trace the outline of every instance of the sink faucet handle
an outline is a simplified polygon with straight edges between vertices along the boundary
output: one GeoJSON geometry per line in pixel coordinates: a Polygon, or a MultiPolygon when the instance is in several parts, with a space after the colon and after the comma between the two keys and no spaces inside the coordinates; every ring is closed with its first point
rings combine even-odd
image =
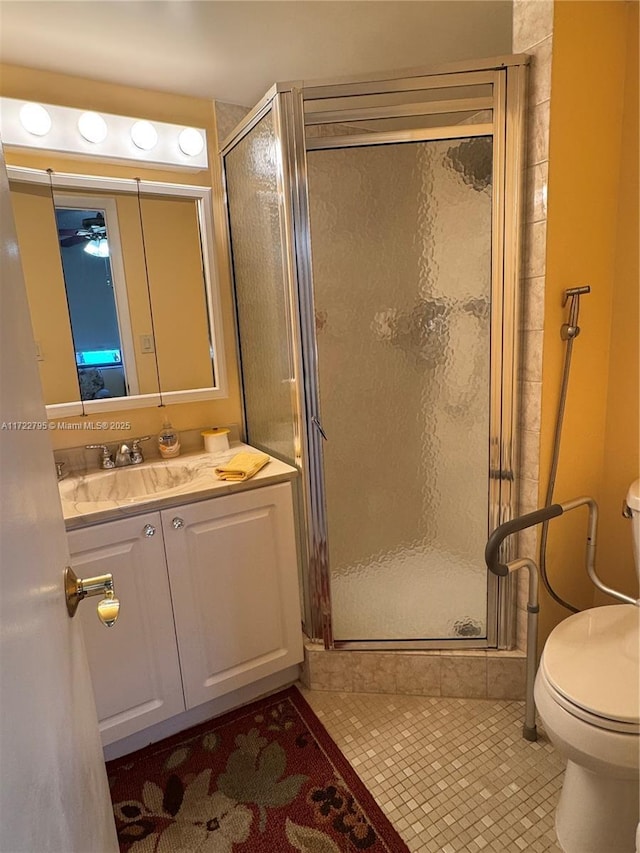
{"type": "Polygon", "coordinates": [[[105,469],[110,469],[115,467],[115,463],[107,446],[102,444],[85,445],[85,449],[97,449],[101,451],[99,462],[100,468],[105,469]]]}
{"type": "Polygon", "coordinates": [[[139,446],[141,442],[149,440],[152,436],[144,436],[139,438],[133,439],[130,454],[132,464],[138,464],[144,461],[144,458],[141,450],[139,446]]]}
{"type": "Polygon", "coordinates": [[[133,449],[137,451],[139,443],[149,440],[152,437],[148,435],[142,437],[133,439],[132,444],[133,449]]]}
{"type": "Polygon", "coordinates": [[[66,462],[62,461],[63,462],[57,462],[55,463],[57,479],[59,481],[66,478],[67,474],[63,470],[66,466],[66,462]]]}

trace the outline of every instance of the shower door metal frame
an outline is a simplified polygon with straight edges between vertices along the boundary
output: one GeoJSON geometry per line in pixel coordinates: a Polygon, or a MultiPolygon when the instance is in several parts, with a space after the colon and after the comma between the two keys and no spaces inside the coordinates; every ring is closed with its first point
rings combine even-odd
{"type": "MultiPolygon", "coordinates": [[[[230,270],[233,278],[233,260],[227,186],[224,158],[270,111],[273,117],[274,131],[278,146],[277,179],[285,300],[289,317],[288,336],[288,353],[291,370],[290,380],[292,400],[294,443],[294,463],[300,473],[302,511],[298,515],[298,555],[302,570],[301,574],[303,630],[310,636],[316,636],[316,615],[319,605],[310,583],[318,574],[311,567],[311,554],[315,548],[314,531],[319,528],[314,513],[318,495],[311,496],[312,484],[308,476],[309,467],[307,463],[308,425],[305,408],[304,375],[300,319],[303,314],[299,302],[301,272],[298,266],[300,231],[299,225],[294,225],[294,215],[299,206],[294,198],[297,181],[294,170],[296,161],[290,99],[286,97],[300,92],[291,84],[275,84],[223,142],[220,148],[222,187],[226,214],[222,220],[230,270]]],[[[240,390],[242,401],[242,434],[247,437],[247,420],[243,385],[241,381],[240,390]]],[[[242,366],[242,351],[241,342],[237,334],[237,360],[242,366]]],[[[273,450],[254,441],[254,446],[269,453],[273,450]]],[[[234,299],[235,321],[238,330],[237,303],[234,299]]]]}
{"type": "MultiPolygon", "coordinates": [[[[518,287],[521,253],[521,220],[527,56],[518,55],[471,63],[455,63],[435,69],[416,69],[335,80],[275,84],[221,147],[223,157],[272,107],[281,154],[279,177],[283,246],[287,260],[286,276],[292,331],[290,342],[295,375],[291,390],[294,395],[297,444],[296,462],[302,477],[304,505],[306,581],[306,634],[330,648],[388,649],[511,648],[515,639],[515,585],[511,576],[498,579],[489,573],[487,597],[487,638],[480,640],[334,641],[331,622],[330,574],[323,462],[323,433],[319,418],[319,396],[306,154],[309,148],[363,145],[362,136],[332,137],[314,141],[305,138],[305,101],[341,98],[491,83],[492,122],[475,125],[456,125],[446,128],[376,132],[366,134],[366,145],[483,135],[493,137],[493,166],[491,324],[491,374],[488,502],[489,506],[488,533],[517,513],[516,503],[518,335],[519,300],[518,287]]],[[[474,109],[489,108],[479,97],[474,100],[474,109]]],[[[368,111],[367,118],[389,117],[383,106],[380,116],[368,111]]],[[[349,111],[342,111],[342,121],[348,121],[349,111]]],[[[513,554],[505,552],[503,558],[506,562],[513,554]]]]}

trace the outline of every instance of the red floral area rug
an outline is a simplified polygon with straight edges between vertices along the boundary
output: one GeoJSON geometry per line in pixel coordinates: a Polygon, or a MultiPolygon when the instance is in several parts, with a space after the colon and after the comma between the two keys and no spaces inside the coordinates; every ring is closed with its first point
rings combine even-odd
{"type": "Polygon", "coordinates": [[[408,849],[297,689],[292,687],[124,757],[106,763],[121,853],[286,853],[291,850],[306,853],[408,853],[408,849]]]}

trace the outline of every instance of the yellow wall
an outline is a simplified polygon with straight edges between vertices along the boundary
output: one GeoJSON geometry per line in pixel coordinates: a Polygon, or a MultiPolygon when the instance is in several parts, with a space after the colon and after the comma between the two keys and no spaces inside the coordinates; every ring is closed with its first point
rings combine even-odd
{"type": "MultiPolygon", "coordinates": [[[[574,345],[572,367],[555,498],[558,502],[587,493],[599,502],[602,512],[597,566],[600,574],[627,592],[637,594],[632,568],[631,529],[616,518],[628,484],[638,476],[638,366],[637,83],[638,6],[623,0],[595,2],[555,2],[551,94],[542,415],[540,504],[545,496],[565,345],[558,334],[567,312],[561,306],[561,293],[568,287],[589,284],[593,292],[582,299],[580,318],[581,333],[574,345]]],[[[578,510],[551,523],[546,565],[553,585],[560,595],[582,609],[593,605],[596,593],[583,568],[587,510],[578,510]]],[[[569,613],[541,592],[541,640],[569,613]]]]}
{"type": "MultiPolygon", "coordinates": [[[[20,67],[0,65],[0,94],[4,96],[148,119],[205,128],[208,136],[210,170],[206,173],[179,173],[180,182],[212,186],[219,201],[221,184],[216,146],[217,137],[213,101],[139,89],[20,67]]],[[[157,432],[168,416],[176,428],[185,430],[215,424],[241,423],[241,411],[230,278],[226,257],[217,240],[217,264],[223,316],[223,328],[229,397],[224,400],[174,405],[160,410],[156,407],[104,413],[90,421],[127,421],[131,423],[130,436],[157,432]]],[[[124,177],[142,176],[150,180],[175,180],[175,174],[165,170],[143,169],[138,166],[108,166],[108,174],[124,177]]],[[[8,151],[6,158],[8,164],[41,167],[41,153],[8,151]]],[[[79,443],[77,431],[51,431],[54,450],[75,446],[79,443]]],[[[49,157],[50,166],[59,171],[73,171],[69,157],[49,157]]],[[[99,162],[83,161],[83,172],[87,174],[105,174],[105,166],[99,162]]],[[[107,430],[99,433],[100,441],[114,442],[123,439],[122,432],[107,430]]],[[[71,423],[79,418],[68,418],[71,423]]],[[[98,434],[92,431],[92,440],[98,434]]]]}
{"type": "Polygon", "coordinates": [[[206,297],[203,281],[200,234],[195,204],[190,200],[170,198],[147,197],[142,200],[146,254],[151,285],[151,300],[156,338],[156,350],[162,391],[173,391],[211,386],[213,382],[210,355],[206,297]]]}
{"type": "MultiPolygon", "coordinates": [[[[609,378],[605,434],[603,479],[601,496],[602,518],[599,550],[601,575],[609,585],[631,595],[638,595],[632,549],[629,543],[629,522],[620,513],[621,496],[625,494],[630,481],[640,474],[640,438],[638,390],[640,386],[640,361],[639,340],[640,314],[639,259],[639,165],[638,146],[639,123],[638,2],[628,4],[627,53],[620,174],[610,349],[609,378]]],[[[596,591],[596,603],[609,603],[610,599],[596,591]]]]}

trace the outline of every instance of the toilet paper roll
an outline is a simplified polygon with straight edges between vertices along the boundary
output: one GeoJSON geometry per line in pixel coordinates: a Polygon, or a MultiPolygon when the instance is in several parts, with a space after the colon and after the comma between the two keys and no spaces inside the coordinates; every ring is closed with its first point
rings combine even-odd
{"type": "Polygon", "coordinates": [[[206,430],[201,433],[204,439],[205,451],[211,453],[219,453],[229,449],[229,441],[228,437],[230,430],[223,428],[215,428],[206,430]]]}

